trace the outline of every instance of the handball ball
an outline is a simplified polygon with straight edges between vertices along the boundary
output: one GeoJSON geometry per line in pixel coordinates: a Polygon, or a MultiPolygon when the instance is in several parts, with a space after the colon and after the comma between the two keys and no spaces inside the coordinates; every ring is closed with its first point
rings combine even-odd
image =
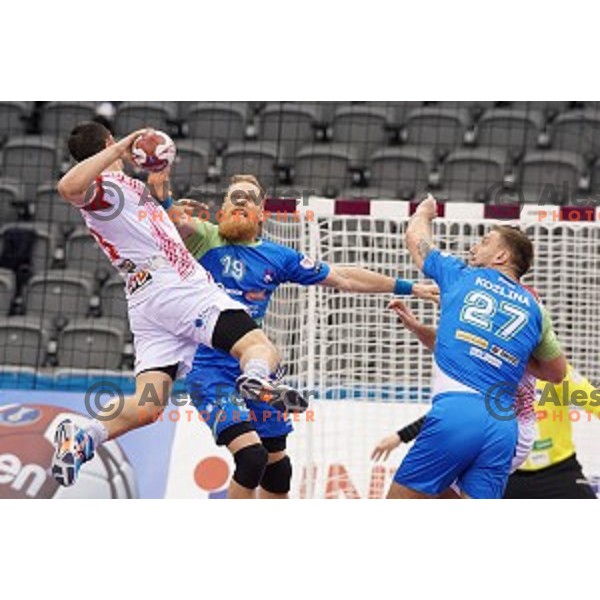
{"type": "Polygon", "coordinates": [[[173,163],[176,154],[176,150],[174,142],[166,133],[156,130],[150,130],[139,136],[134,142],[131,149],[132,159],[135,165],[146,171],[157,172],[162,171],[173,163]]]}

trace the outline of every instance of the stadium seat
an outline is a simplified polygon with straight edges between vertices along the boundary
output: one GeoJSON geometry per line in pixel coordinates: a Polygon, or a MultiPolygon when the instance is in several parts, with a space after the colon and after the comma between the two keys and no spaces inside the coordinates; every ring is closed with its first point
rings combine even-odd
{"type": "Polygon", "coordinates": [[[338,144],[344,144],[353,146],[361,159],[365,159],[376,149],[388,144],[389,133],[388,128],[395,124],[395,114],[393,108],[387,107],[378,107],[358,105],[348,107],[338,109],[335,114],[333,122],[333,141],[338,144]]]}
{"type": "Polygon", "coordinates": [[[542,152],[533,152],[526,154],[522,162],[519,184],[524,196],[524,201],[528,203],[553,204],[561,204],[567,202],[576,195],[579,188],[580,179],[586,168],[585,162],[581,156],[573,153],[553,150],[542,152]]]}
{"type": "Polygon", "coordinates": [[[171,173],[171,181],[176,188],[181,191],[205,182],[208,170],[210,158],[210,147],[209,143],[201,140],[181,140],[177,142],[177,155],[171,173]]]}
{"type": "Polygon", "coordinates": [[[509,150],[519,151],[536,148],[540,134],[544,126],[544,117],[540,111],[497,108],[489,110],[484,113],[478,123],[476,133],[476,142],[479,146],[503,148],[509,150]]]}
{"type": "Polygon", "coordinates": [[[22,231],[27,236],[30,231],[32,235],[31,262],[31,269],[35,272],[40,272],[51,268],[60,236],[57,226],[53,224],[38,223],[30,222],[20,222],[16,223],[8,223],[0,228],[0,257],[8,253],[15,252],[6,244],[11,237],[20,248],[24,247],[23,241],[17,241],[18,233],[22,231]]]}
{"type": "Polygon", "coordinates": [[[240,141],[244,139],[246,123],[246,107],[245,103],[225,102],[197,102],[189,107],[187,115],[188,137],[201,140],[226,144],[232,141],[240,141]]]}
{"type": "Polygon", "coordinates": [[[570,102],[566,101],[511,101],[510,104],[511,108],[526,111],[549,111],[558,114],[568,109],[570,102]]]}
{"type": "Polygon", "coordinates": [[[0,268],[0,318],[8,315],[15,292],[15,276],[13,272],[9,270],[0,268]]]}
{"type": "Polygon", "coordinates": [[[280,102],[267,104],[261,114],[259,133],[259,139],[279,144],[285,149],[284,153],[288,156],[294,156],[300,147],[313,142],[315,137],[314,126],[319,119],[317,111],[310,107],[310,103],[299,103],[280,102]]]}
{"type": "Polygon", "coordinates": [[[232,175],[247,173],[255,175],[266,189],[272,189],[278,181],[277,168],[279,163],[283,156],[275,144],[267,142],[247,142],[230,144],[223,155],[222,181],[227,182],[232,175]]]}
{"type": "Polygon", "coordinates": [[[600,156],[600,111],[593,109],[587,109],[582,111],[576,111],[559,115],[552,125],[551,132],[551,144],[554,149],[575,152],[582,154],[590,152],[597,156],[600,156]]]}
{"type": "Polygon", "coordinates": [[[9,139],[3,149],[2,170],[4,176],[16,178],[24,183],[27,197],[33,197],[37,186],[50,180],[55,180],[59,174],[60,160],[59,150],[54,140],[46,137],[36,136],[25,136],[9,139]]]}
{"type": "Polygon", "coordinates": [[[294,188],[314,189],[318,192],[336,195],[340,190],[349,186],[352,180],[350,169],[358,163],[358,156],[355,149],[344,144],[314,144],[302,148],[296,156],[295,165],[294,188]]]}
{"type": "Polygon", "coordinates": [[[0,364],[31,367],[40,367],[44,365],[49,339],[49,334],[43,323],[39,318],[31,317],[17,317],[0,318],[0,364]]]}
{"type": "Polygon", "coordinates": [[[66,251],[65,255],[67,268],[86,273],[93,272],[99,268],[111,272],[112,268],[110,262],[95,240],[88,231],[86,227],[82,226],[75,229],[68,237],[66,241],[66,251]]]}
{"type": "Polygon", "coordinates": [[[108,322],[103,319],[84,319],[70,322],[59,334],[57,349],[57,355],[58,365],[63,368],[68,367],[78,369],[101,369],[116,370],[120,368],[123,360],[124,336],[122,331],[114,323],[108,322]]]}
{"type": "Polygon", "coordinates": [[[169,133],[170,127],[170,122],[176,118],[177,102],[123,102],[117,108],[114,121],[114,128],[117,135],[122,136],[141,128],[148,127],[161,130],[169,133]]]}
{"type": "Polygon", "coordinates": [[[0,223],[4,223],[17,221],[23,213],[26,207],[25,198],[25,186],[19,180],[10,178],[0,178],[0,223]]]}
{"type": "Polygon", "coordinates": [[[370,163],[370,170],[371,174],[370,181],[371,186],[389,189],[396,189],[400,194],[400,198],[411,199],[427,188],[429,181],[429,176],[434,160],[433,150],[429,148],[403,146],[405,147],[381,149],[372,155],[370,163]]]}
{"type": "Polygon", "coordinates": [[[481,194],[489,198],[489,194],[493,194],[495,189],[500,190],[504,181],[506,165],[506,153],[500,149],[486,148],[479,148],[475,149],[460,149],[449,154],[443,165],[440,183],[442,189],[440,193],[436,192],[436,197],[445,198],[449,201],[469,202],[475,200],[481,194]]]}
{"type": "Polygon", "coordinates": [[[403,141],[412,145],[420,145],[448,150],[462,145],[466,131],[470,122],[468,109],[457,108],[425,107],[414,110],[408,115],[403,135],[403,141]]]}
{"type": "Polygon", "coordinates": [[[34,208],[34,216],[36,221],[41,222],[56,223],[63,227],[74,227],[82,225],[82,218],[79,210],[61,197],[57,191],[56,182],[39,185],[35,194],[34,208]]]}
{"type": "Polygon", "coordinates": [[[100,292],[101,308],[102,316],[106,318],[125,320],[127,319],[127,305],[124,287],[124,280],[121,276],[117,275],[112,277],[105,283],[100,292]]]}
{"type": "Polygon", "coordinates": [[[86,102],[58,101],[56,102],[50,102],[44,106],[41,113],[40,128],[42,134],[62,139],[66,138],[77,124],[86,121],[90,121],[95,115],[95,102],[86,102]]]}
{"type": "Polygon", "coordinates": [[[2,142],[3,138],[22,135],[25,131],[26,107],[26,102],[6,101],[0,101],[0,145],[2,142]]]}
{"type": "Polygon", "coordinates": [[[35,315],[50,320],[60,316],[70,319],[87,317],[90,309],[90,303],[94,290],[93,279],[83,273],[66,270],[51,270],[33,276],[27,284],[25,295],[26,312],[28,316],[35,315]]]}

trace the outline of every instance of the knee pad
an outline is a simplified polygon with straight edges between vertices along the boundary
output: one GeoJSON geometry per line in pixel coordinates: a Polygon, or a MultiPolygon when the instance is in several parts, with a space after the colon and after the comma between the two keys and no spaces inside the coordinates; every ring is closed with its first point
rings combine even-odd
{"type": "Polygon", "coordinates": [[[240,485],[248,489],[255,489],[260,483],[263,477],[267,464],[268,458],[268,454],[265,448],[260,444],[255,444],[241,449],[233,455],[236,467],[233,476],[233,480],[240,485]]]}
{"type": "Polygon", "coordinates": [[[292,466],[290,458],[286,455],[283,459],[267,465],[260,485],[264,490],[273,494],[287,494],[290,489],[292,474],[292,466]]]}

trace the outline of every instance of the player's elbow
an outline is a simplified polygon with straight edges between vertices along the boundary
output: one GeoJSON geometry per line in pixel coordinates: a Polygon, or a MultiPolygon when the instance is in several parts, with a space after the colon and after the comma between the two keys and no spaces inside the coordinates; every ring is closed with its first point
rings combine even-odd
{"type": "Polygon", "coordinates": [[[79,201],[82,197],[82,191],[74,183],[69,176],[69,174],[67,174],[58,182],[57,189],[61,197],[70,202],[74,202],[79,201]]]}
{"type": "Polygon", "coordinates": [[[563,354],[555,359],[547,362],[544,366],[544,380],[556,385],[561,383],[565,378],[567,374],[567,363],[563,354]]]}

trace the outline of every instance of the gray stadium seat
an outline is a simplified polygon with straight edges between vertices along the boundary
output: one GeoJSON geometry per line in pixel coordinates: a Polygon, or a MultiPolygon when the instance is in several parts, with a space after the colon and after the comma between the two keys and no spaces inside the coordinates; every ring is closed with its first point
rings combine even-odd
{"type": "Polygon", "coordinates": [[[22,135],[25,130],[25,121],[27,108],[25,102],[11,101],[0,101],[0,143],[2,138],[22,135]]]}
{"type": "Polygon", "coordinates": [[[15,292],[15,276],[12,271],[5,269],[0,269],[0,318],[8,315],[13,297],[15,292]]]}
{"type": "Polygon", "coordinates": [[[265,188],[272,188],[277,180],[277,165],[283,157],[276,145],[268,142],[247,142],[230,144],[223,155],[222,181],[227,182],[233,174],[254,174],[265,188]]]}
{"type": "Polygon", "coordinates": [[[49,334],[42,321],[38,318],[24,317],[17,316],[0,319],[0,364],[5,365],[36,367],[43,366],[48,346],[49,334]]]}
{"type": "Polygon", "coordinates": [[[344,144],[315,144],[304,147],[298,152],[295,162],[294,189],[314,189],[318,192],[330,192],[335,195],[342,189],[348,187],[351,183],[351,174],[349,169],[358,164],[358,155],[355,149],[344,144]]]}
{"type": "Polygon", "coordinates": [[[551,141],[552,147],[558,150],[577,152],[582,154],[590,152],[600,156],[600,111],[592,109],[588,109],[581,111],[576,111],[559,115],[553,123],[551,131],[551,141]]]}
{"type": "Polygon", "coordinates": [[[478,145],[488,147],[497,147],[512,150],[534,149],[537,145],[540,133],[544,125],[544,118],[541,112],[530,110],[504,109],[499,108],[486,111],[482,116],[478,123],[476,135],[476,141],[478,145]]]}
{"type": "Polygon", "coordinates": [[[389,133],[386,129],[395,123],[395,114],[393,109],[389,107],[377,107],[356,105],[336,110],[333,122],[333,139],[335,143],[351,145],[355,146],[360,158],[366,158],[377,148],[387,145],[389,133]]]}
{"type": "Polygon", "coordinates": [[[371,174],[370,185],[388,189],[394,189],[400,192],[402,197],[412,197],[426,189],[429,181],[429,176],[433,163],[433,152],[432,148],[404,146],[404,147],[383,149],[375,152],[371,158],[370,167],[371,174]]]}
{"type": "Polygon", "coordinates": [[[179,191],[205,182],[208,170],[210,159],[210,147],[209,143],[201,140],[193,140],[181,140],[177,142],[177,155],[171,171],[171,180],[173,184],[179,191]]]}
{"type": "Polygon", "coordinates": [[[149,127],[167,132],[169,132],[169,121],[176,119],[177,102],[158,102],[123,102],[117,108],[114,121],[114,125],[115,131],[118,136],[122,136],[144,127],[149,127]]]}
{"type": "Polygon", "coordinates": [[[413,111],[408,115],[404,132],[404,141],[412,145],[421,145],[446,149],[450,149],[462,145],[465,133],[469,125],[469,113],[467,109],[457,108],[425,107],[413,111]]]}
{"type": "Polygon", "coordinates": [[[504,181],[506,157],[506,153],[500,149],[482,148],[475,149],[461,149],[450,153],[444,163],[440,182],[444,193],[438,196],[447,195],[447,200],[452,201],[468,202],[474,200],[479,193],[493,193],[496,188],[500,189],[504,181]]]}
{"type": "Polygon", "coordinates": [[[117,275],[110,278],[104,285],[100,293],[101,307],[102,316],[106,318],[127,320],[127,305],[124,287],[125,282],[121,276],[117,275]]]}
{"type": "Polygon", "coordinates": [[[68,269],[83,272],[93,272],[100,267],[112,272],[112,266],[110,262],[95,240],[84,225],[75,229],[69,236],[66,241],[66,265],[68,269]]]}
{"type": "Polygon", "coordinates": [[[40,126],[42,134],[59,138],[66,138],[77,124],[86,121],[90,121],[95,115],[95,102],[65,101],[58,101],[54,102],[50,102],[42,108],[40,126]]]}
{"type": "Polygon", "coordinates": [[[9,139],[3,149],[2,168],[4,176],[17,178],[25,184],[27,196],[32,198],[38,185],[57,178],[60,165],[60,155],[58,147],[53,139],[40,136],[25,136],[9,139]]]}
{"type": "Polygon", "coordinates": [[[232,141],[240,141],[244,139],[246,122],[246,107],[245,103],[225,102],[197,102],[190,106],[187,115],[188,137],[212,142],[217,141],[225,143],[232,141]]]}
{"type": "Polygon", "coordinates": [[[51,320],[59,315],[70,319],[87,317],[90,307],[90,302],[94,289],[92,278],[83,273],[66,270],[51,270],[33,276],[29,281],[26,288],[25,297],[26,312],[28,316],[35,315],[51,320]]]}
{"type": "Polygon", "coordinates": [[[314,141],[314,126],[318,119],[317,111],[310,107],[310,103],[277,102],[267,104],[261,114],[259,133],[259,139],[272,142],[283,146],[286,156],[294,156],[300,147],[314,141]]]}
{"type": "Polygon", "coordinates": [[[576,195],[581,175],[585,170],[585,164],[581,156],[573,153],[553,150],[542,152],[532,152],[525,155],[521,165],[520,186],[523,192],[525,202],[532,203],[542,202],[546,204],[563,204],[576,195]]]}
{"type": "Polygon", "coordinates": [[[19,180],[11,178],[0,178],[0,223],[5,223],[18,220],[25,207],[25,186],[19,180]]]}
{"type": "Polygon", "coordinates": [[[102,319],[84,319],[70,322],[60,333],[57,348],[58,365],[62,368],[68,367],[78,369],[105,369],[116,370],[121,367],[123,357],[124,335],[121,329],[113,324],[102,319]]]}
{"type": "Polygon", "coordinates": [[[30,222],[20,222],[18,223],[8,223],[0,228],[0,255],[2,255],[9,230],[16,229],[26,231],[33,231],[35,235],[31,256],[31,266],[34,272],[40,272],[51,268],[60,235],[57,226],[53,224],[38,223],[30,222]]]}
{"type": "Polygon", "coordinates": [[[56,186],[56,182],[39,185],[36,192],[34,207],[34,216],[36,221],[60,224],[60,225],[76,227],[82,225],[82,218],[79,210],[61,197],[58,192],[56,186]]]}
{"type": "Polygon", "coordinates": [[[565,111],[571,102],[565,101],[511,101],[510,104],[513,109],[528,111],[550,111],[558,113],[565,111]]]}

